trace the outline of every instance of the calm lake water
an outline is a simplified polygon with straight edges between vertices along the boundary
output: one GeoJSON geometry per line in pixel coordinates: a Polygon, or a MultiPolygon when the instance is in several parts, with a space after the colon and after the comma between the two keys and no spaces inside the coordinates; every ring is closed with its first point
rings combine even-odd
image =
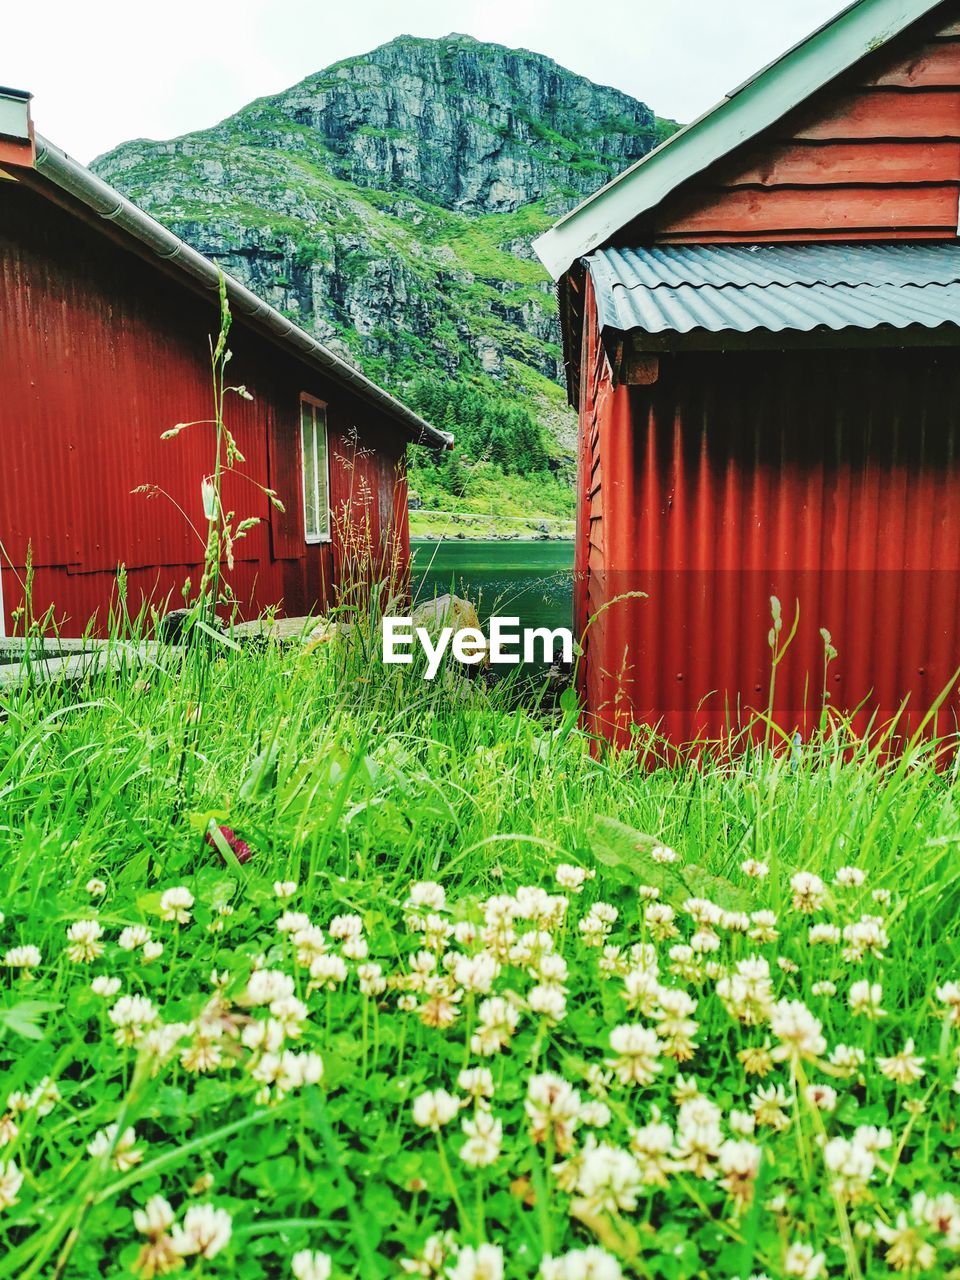
{"type": "Polygon", "coordinates": [[[448,540],[441,543],[414,539],[411,545],[413,556],[413,593],[417,602],[450,592],[474,602],[483,623],[493,614],[519,617],[521,626],[572,626],[572,582],[574,547],[572,541],[545,541],[541,542],[448,540]]]}

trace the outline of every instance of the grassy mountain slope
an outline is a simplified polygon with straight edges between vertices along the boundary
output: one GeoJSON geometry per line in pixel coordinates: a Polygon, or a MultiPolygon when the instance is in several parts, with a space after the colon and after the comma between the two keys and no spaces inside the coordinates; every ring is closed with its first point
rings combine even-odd
{"type": "Polygon", "coordinates": [[[563,211],[649,149],[667,127],[644,104],[573,75],[542,56],[456,36],[437,41],[402,37],[368,54],[336,64],[278,95],[256,101],[215,127],[168,142],[133,141],[96,160],[95,170],[287,314],[380,382],[426,411],[438,386],[460,390],[441,405],[446,422],[465,443],[460,461],[416,472],[414,483],[428,503],[464,510],[486,506],[498,475],[509,475],[505,515],[570,514],[573,422],[560,385],[561,357],[553,290],[529,243],[563,211]],[[521,406],[542,433],[543,451],[511,448],[502,422],[507,406],[521,406]],[[460,419],[460,405],[471,394],[470,421],[460,419]]]}

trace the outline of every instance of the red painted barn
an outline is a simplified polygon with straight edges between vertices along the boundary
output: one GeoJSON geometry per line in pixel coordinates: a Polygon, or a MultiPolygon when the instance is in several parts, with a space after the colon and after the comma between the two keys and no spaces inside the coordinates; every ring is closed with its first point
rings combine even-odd
{"type": "MultiPolygon", "coordinates": [[[[34,617],[51,609],[62,635],[80,634],[94,616],[101,630],[117,600],[117,566],[125,567],[127,609],[178,607],[185,579],[198,583],[205,545],[200,480],[212,469],[213,441],[210,428],[192,427],[171,441],[160,436],[178,422],[210,418],[212,410],[209,336],[219,329],[217,268],[65,154],[32,132],[27,95],[0,89],[0,436],[4,466],[0,488],[0,621],[7,632],[21,624],[29,563],[34,617]],[[153,498],[133,492],[149,485],[153,498]]],[[[449,440],[238,283],[227,279],[232,316],[230,382],[247,386],[253,400],[230,397],[226,417],[246,461],[223,485],[226,508],[260,521],[237,546],[236,568],[229,576],[244,617],[271,607],[298,616],[329,604],[340,582],[358,572],[380,576],[404,572],[409,550],[404,459],[409,441],[444,447],[449,440]],[[286,510],[272,507],[263,490],[276,490],[286,510]]]]}
{"type": "MultiPolygon", "coordinates": [[[[960,249],[960,2],[861,0],[563,219],[536,246],[558,281],[571,397],[580,414],[575,623],[586,635],[581,680],[589,720],[600,732],[624,742],[635,724],[655,724],[676,744],[723,737],[772,704],[776,722],[791,734],[809,732],[826,703],[855,715],[859,727],[888,721],[907,698],[904,723],[917,724],[960,666],[960,249]],[[773,596],[782,603],[782,629],[770,636],[773,596]]],[[[939,727],[956,727],[956,694],[943,705],[939,727]]]]}

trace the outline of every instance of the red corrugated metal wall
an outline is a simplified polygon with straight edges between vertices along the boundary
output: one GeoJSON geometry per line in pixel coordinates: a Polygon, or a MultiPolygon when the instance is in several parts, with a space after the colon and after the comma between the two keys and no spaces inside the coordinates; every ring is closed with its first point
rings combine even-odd
{"type": "MultiPolygon", "coordinates": [[[[584,435],[598,423],[603,471],[603,559],[591,560],[588,612],[607,607],[588,633],[583,687],[593,727],[623,740],[632,722],[656,724],[675,744],[723,736],[767,706],[771,670],[769,597],[782,600],[785,639],[799,603],[800,629],[778,671],[773,714],[784,730],[806,732],[816,724],[823,699],[824,645],[819,628],[828,628],[839,654],[826,675],[829,703],[841,710],[861,709],[855,723],[863,730],[872,715],[885,722],[908,694],[914,727],[960,664],[960,368],[948,351],[690,353],[663,358],[659,382],[650,387],[613,387],[594,338],[589,359],[600,372],[584,435]],[[638,590],[648,599],[611,602],[638,590]]],[[[955,727],[955,696],[941,715],[941,727],[955,727]]]]}
{"type": "MultiPolygon", "coordinates": [[[[944,4],[935,17],[876,53],[814,99],[676,193],[642,225],[645,235],[661,242],[707,242],[842,238],[953,237],[957,232],[960,179],[960,21],[960,3],[944,4]]],[[[637,228],[631,228],[625,239],[637,240],[637,228]]]]}
{"type": "MultiPolygon", "coordinates": [[[[215,306],[34,191],[5,181],[0,192],[0,437],[4,444],[0,482],[0,538],[3,544],[3,595],[8,629],[23,598],[23,571],[30,545],[35,573],[32,608],[37,615],[52,605],[65,635],[80,633],[94,612],[104,621],[119,563],[127,567],[129,609],[136,613],[144,598],[180,604],[180,589],[188,575],[196,585],[202,559],[202,516],[199,482],[212,465],[212,429],[196,425],[166,443],[159,437],[177,422],[211,416],[208,336],[218,326],[215,306]],[[163,491],[150,498],[130,492],[142,484],[163,491]]],[[[297,615],[329,601],[334,579],[371,555],[378,569],[408,551],[402,438],[397,430],[348,393],[236,320],[231,335],[231,381],[246,384],[255,399],[230,398],[228,419],[246,461],[225,483],[225,498],[238,517],[259,516],[262,522],[238,545],[238,563],[231,581],[247,617],[271,605],[297,615]],[[308,547],[303,539],[298,420],[301,391],[327,401],[334,544],[308,547]],[[286,515],[271,508],[258,485],[276,488],[286,506],[286,515]]]]}

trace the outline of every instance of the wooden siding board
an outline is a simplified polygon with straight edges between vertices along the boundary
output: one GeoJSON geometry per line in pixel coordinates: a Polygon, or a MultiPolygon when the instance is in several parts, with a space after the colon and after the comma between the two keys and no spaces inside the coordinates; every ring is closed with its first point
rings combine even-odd
{"type": "Polygon", "coordinates": [[[872,142],[868,144],[845,142],[789,142],[754,151],[726,173],[718,174],[718,186],[725,188],[742,187],[888,185],[903,187],[919,183],[960,183],[960,141],[924,140],[872,142]]]}
{"type": "Polygon", "coordinates": [[[864,87],[929,88],[955,88],[960,82],[960,41],[931,41],[916,50],[915,54],[905,60],[900,56],[896,56],[883,68],[863,80],[864,87]]]}
{"type": "Polygon", "coordinates": [[[741,239],[884,238],[895,236],[946,238],[956,236],[960,190],[960,43],[953,35],[957,23],[944,24],[941,17],[940,30],[948,39],[935,40],[936,25],[924,24],[875,54],[766,132],[676,192],[642,227],[629,228],[628,236],[646,235],[669,242],[688,237],[706,243],[741,239]]]}
{"type": "Polygon", "coordinates": [[[767,191],[742,188],[718,194],[714,199],[705,201],[694,211],[661,224],[663,234],[679,231],[696,232],[852,231],[884,228],[894,230],[915,227],[931,229],[957,230],[958,186],[945,184],[941,186],[902,188],[846,187],[782,188],[773,196],[767,191]]]}

